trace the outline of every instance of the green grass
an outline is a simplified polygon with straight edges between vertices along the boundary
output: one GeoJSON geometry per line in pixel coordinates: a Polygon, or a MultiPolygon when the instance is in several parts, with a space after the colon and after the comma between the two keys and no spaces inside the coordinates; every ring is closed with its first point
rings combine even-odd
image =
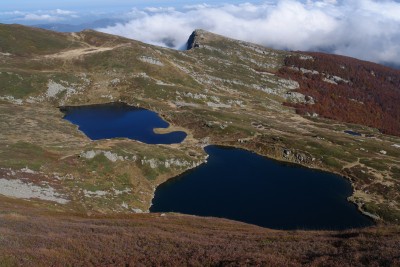
{"type": "Polygon", "coordinates": [[[381,217],[381,218],[387,222],[390,222],[398,224],[400,223],[400,211],[397,211],[384,204],[366,203],[364,207],[366,211],[373,213],[371,214],[376,214],[381,217]]]}
{"type": "Polygon", "coordinates": [[[141,166],[141,168],[142,172],[146,179],[151,180],[149,181],[154,181],[157,177],[158,176],[158,172],[154,169],[153,170],[150,166],[146,165],[145,165],[141,166]]]}
{"type": "Polygon", "coordinates": [[[15,98],[23,98],[28,96],[37,94],[42,91],[46,90],[46,85],[48,81],[47,77],[43,75],[29,74],[22,72],[18,73],[12,72],[1,72],[0,77],[0,95],[9,95],[15,98]]]}
{"type": "Polygon", "coordinates": [[[34,54],[48,54],[55,53],[61,50],[73,47],[80,47],[79,43],[68,40],[65,34],[34,28],[30,28],[18,25],[8,25],[0,24],[0,51],[22,56],[34,54]]]}
{"type": "Polygon", "coordinates": [[[123,190],[127,187],[131,186],[131,181],[130,177],[128,173],[122,173],[124,174],[117,175],[115,180],[116,182],[116,186],[114,187],[118,190],[123,190]]]}
{"type": "Polygon", "coordinates": [[[328,147],[321,144],[317,142],[311,141],[310,141],[306,144],[312,149],[310,149],[313,155],[317,157],[324,157],[323,161],[330,166],[337,167],[338,167],[342,165],[338,164],[338,160],[343,161],[349,162],[353,162],[357,160],[357,157],[350,153],[346,153],[346,150],[342,148],[344,147],[338,146],[330,146],[328,147]]]}
{"type": "Polygon", "coordinates": [[[111,173],[113,170],[113,163],[102,153],[97,155],[92,159],[89,159],[85,160],[87,168],[92,171],[96,171],[98,173],[102,175],[105,175],[111,173]]]}
{"type": "Polygon", "coordinates": [[[11,256],[4,255],[0,255],[0,266],[5,267],[9,267],[18,266],[18,262],[17,259],[11,256]]]}
{"type": "Polygon", "coordinates": [[[364,164],[367,166],[380,171],[384,171],[388,170],[388,167],[386,163],[385,165],[385,162],[376,158],[371,158],[365,159],[367,158],[362,158],[361,160],[360,158],[360,163],[364,164]]]}
{"type": "Polygon", "coordinates": [[[85,30],[81,36],[82,36],[84,41],[91,45],[96,46],[112,46],[119,45],[124,43],[128,43],[132,42],[132,40],[122,37],[94,31],[95,30],[85,30]]]}
{"type": "Polygon", "coordinates": [[[87,182],[85,183],[81,183],[80,186],[81,188],[86,190],[89,191],[93,192],[98,191],[106,191],[113,187],[111,182],[107,183],[93,183],[87,182]]]}
{"type": "Polygon", "coordinates": [[[21,169],[27,167],[35,171],[39,171],[42,166],[55,159],[54,155],[48,152],[41,147],[34,144],[29,143],[25,142],[18,142],[8,146],[4,148],[0,151],[0,160],[2,167],[6,167],[14,169],[21,169]]]}
{"type": "Polygon", "coordinates": [[[70,85],[74,84],[76,85],[81,83],[81,80],[73,74],[61,73],[31,73],[23,71],[14,72],[6,71],[0,71],[0,96],[12,96],[18,99],[25,98],[29,96],[36,96],[42,93],[46,92],[47,88],[48,81],[52,80],[55,82],[63,84],[64,86],[68,86],[63,82],[67,82],[69,86],[70,85]]]}
{"type": "Polygon", "coordinates": [[[400,180],[400,168],[398,167],[393,166],[392,168],[391,166],[392,178],[399,180],[400,180]]]}
{"type": "Polygon", "coordinates": [[[324,156],[326,157],[322,158],[322,162],[328,166],[333,168],[335,169],[339,169],[343,167],[343,164],[342,164],[337,160],[335,158],[328,156],[324,156]]]}

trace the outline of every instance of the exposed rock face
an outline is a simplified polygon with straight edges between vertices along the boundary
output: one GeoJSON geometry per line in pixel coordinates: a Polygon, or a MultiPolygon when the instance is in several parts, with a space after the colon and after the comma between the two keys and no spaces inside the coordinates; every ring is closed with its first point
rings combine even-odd
{"type": "Polygon", "coordinates": [[[53,187],[47,186],[41,187],[28,182],[28,183],[22,181],[18,179],[11,180],[0,178],[0,194],[6,196],[15,198],[28,199],[38,199],[48,201],[56,202],[60,204],[65,204],[69,202],[69,200],[65,199],[64,196],[57,192],[53,187]]]}
{"type": "Polygon", "coordinates": [[[23,104],[23,100],[21,99],[17,99],[12,96],[0,96],[0,100],[4,100],[18,105],[22,105],[23,104]]]}
{"type": "Polygon", "coordinates": [[[151,64],[160,66],[164,66],[164,64],[159,60],[155,58],[146,56],[142,56],[138,58],[140,61],[151,64]]]}
{"type": "Polygon", "coordinates": [[[151,169],[155,169],[159,167],[160,166],[164,166],[165,168],[169,168],[173,167],[178,168],[184,168],[188,167],[193,168],[198,166],[204,162],[202,161],[194,162],[190,162],[185,160],[181,160],[173,158],[167,159],[165,161],[161,161],[157,159],[150,159],[144,158],[140,161],[142,165],[148,165],[151,169]]]}
{"type": "Polygon", "coordinates": [[[62,85],[55,82],[51,80],[50,80],[48,84],[48,89],[46,95],[47,97],[52,98],[56,97],[59,94],[67,90],[69,90],[73,91],[73,88],[67,88],[62,85]]]}
{"type": "Polygon", "coordinates": [[[309,96],[305,96],[304,94],[298,92],[294,92],[288,91],[284,96],[284,97],[288,102],[295,103],[302,103],[311,104],[315,104],[314,100],[313,98],[309,96]]]}
{"type": "MultiPolygon", "coordinates": [[[[304,94],[298,92],[292,91],[299,88],[299,84],[296,81],[280,79],[278,83],[276,84],[277,86],[273,88],[267,86],[253,85],[253,88],[262,91],[266,93],[275,95],[279,96],[283,98],[288,102],[293,103],[299,103],[308,104],[312,105],[315,104],[313,97],[304,95],[304,94]]],[[[270,83],[273,80],[269,80],[270,83]]]]}
{"type": "Polygon", "coordinates": [[[100,154],[103,154],[106,158],[112,162],[116,162],[117,160],[124,161],[124,159],[123,157],[109,151],[97,151],[89,150],[91,151],[87,151],[81,152],[80,156],[87,159],[92,159],[96,156],[100,154]]]}
{"type": "Polygon", "coordinates": [[[315,160],[312,156],[308,155],[307,155],[303,152],[292,151],[292,150],[286,148],[282,150],[282,158],[297,163],[308,165],[315,161],[315,160]]]}
{"type": "Polygon", "coordinates": [[[193,31],[189,38],[187,42],[187,50],[189,50],[193,48],[200,47],[199,39],[201,32],[200,30],[196,30],[194,31],[193,31]]]}

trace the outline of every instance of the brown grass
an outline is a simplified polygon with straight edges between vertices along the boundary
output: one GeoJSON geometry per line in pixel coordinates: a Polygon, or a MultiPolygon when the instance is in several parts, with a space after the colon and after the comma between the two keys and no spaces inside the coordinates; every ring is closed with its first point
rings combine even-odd
{"type": "Polygon", "coordinates": [[[163,266],[204,265],[208,266],[225,265],[230,266],[247,265],[270,266],[297,266],[301,265],[312,266],[398,266],[400,262],[400,228],[393,226],[381,226],[360,230],[351,230],[342,232],[282,231],[271,230],[223,219],[194,217],[174,214],[140,214],[121,217],[83,217],[61,214],[44,214],[33,207],[18,205],[2,201],[0,217],[0,266],[8,266],[163,266]]]}

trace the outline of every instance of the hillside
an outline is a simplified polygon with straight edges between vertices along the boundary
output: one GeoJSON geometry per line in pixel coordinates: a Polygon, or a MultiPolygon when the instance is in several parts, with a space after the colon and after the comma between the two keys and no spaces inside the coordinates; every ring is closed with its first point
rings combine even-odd
{"type": "Polygon", "coordinates": [[[20,25],[14,24],[16,25],[0,25],[0,33],[1,37],[0,44],[0,52],[4,53],[8,53],[19,56],[28,56],[34,54],[51,54],[64,49],[81,47],[80,43],[70,39],[65,34],[38,29],[30,28],[20,25]]]}
{"type": "Polygon", "coordinates": [[[400,71],[391,69],[383,66],[346,57],[329,55],[318,53],[306,53],[311,58],[305,59],[300,56],[292,56],[285,59],[285,67],[279,70],[283,77],[290,78],[296,80],[300,85],[298,92],[309,95],[316,100],[314,105],[301,104],[288,104],[295,107],[300,114],[312,113],[316,113],[327,118],[351,123],[355,123],[377,128],[384,133],[400,136],[400,94],[400,71]]]}
{"type": "Polygon", "coordinates": [[[0,205],[2,212],[0,216],[1,227],[0,253],[0,262],[2,266],[162,266],[185,266],[189,265],[226,266],[250,265],[266,266],[398,266],[400,261],[398,248],[400,244],[400,227],[389,226],[339,232],[323,231],[277,231],[223,219],[199,217],[175,214],[138,214],[112,217],[108,216],[85,217],[55,213],[46,214],[31,205],[22,205],[16,208],[16,203],[1,200],[0,205]]]}
{"type": "MultiPolygon", "coordinates": [[[[54,216],[61,218],[53,230],[54,237],[49,244],[56,244],[63,235],[58,233],[67,223],[64,219],[73,215],[85,221],[82,227],[91,227],[97,217],[105,216],[101,222],[107,224],[127,214],[134,220],[154,221],[158,215],[131,215],[148,211],[156,187],[165,181],[203,163],[206,158],[203,146],[213,144],[243,148],[273,159],[340,174],[351,181],[354,191],[350,199],[360,210],[376,219],[378,229],[357,230],[358,241],[341,242],[334,238],[329,240],[343,249],[375,253],[371,247],[359,246],[364,240],[380,246],[389,235],[396,246],[400,216],[400,139],[397,135],[398,108],[395,104],[398,98],[398,72],[378,65],[330,55],[278,51],[217,35],[197,29],[190,38],[187,51],[176,51],[93,31],[73,33],[59,33],[16,25],[0,25],[0,193],[8,204],[2,222],[10,238],[16,232],[9,220],[21,221],[21,228],[32,225],[19,215],[15,217],[6,214],[20,214],[27,204],[33,210],[35,221],[47,221],[54,216]],[[65,120],[59,107],[116,102],[120,102],[155,110],[171,124],[171,129],[184,131],[189,135],[182,144],[164,145],[149,145],[123,138],[93,141],[89,139],[73,125],[65,120]],[[340,71],[342,63],[351,72],[340,71]],[[356,135],[346,134],[347,129],[360,134],[356,135]],[[351,83],[336,80],[336,76],[351,83]],[[112,160],[106,155],[112,155],[118,160],[112,160]]],[[[216,224],[214,229],[228,228],[227,233],[245,232],[244,236],[271,231],[237,223],[227,223],[210,218],[216,224]]],[[[203,227],[195,216],[180,221],[180,216],[171,215],[173,219],[169,229],[175,229],[187,219],[188,224],[203,227]]],[[[208,229],[199,232],[198,250],[209,250],[216,244],[209,245],[206,240],[211,234],[208,229]]],[[[307,240],[323,240],[329,233],[301,232],[307,240]]],[[[22,241],[15,244],[15,251],[30,249],[22,241]]],[[[320,251],[320,257],[338,250],[332,247],[320,251]]],[[[300,250],[297,263],[314,263],[310,260],[303,261],[300,250]]],[[[385,257],[388,262],[399,256],[388,253],[385,257]]],[[[273,243],[277,250],[285,248],[285,243],[273,243]]],[[[190,239],[191,235],[182,234],[175,240],[190,239]]],[[[19,255],[8,251],[11,263],[19,255]]],[[[256,240],[249,237],[250,249],[254,248],[256,240]]],[[[146,244],[158,241],[146,236],[146,244]]],[[[276,261],[279,265],[288,258],[284,256],[276,261]]],[[[293,236],[290,232],[278,232],[283,236],[293,236]]],[[[116,230],[118,234],[127,232],[123,227],[116,230]]],[[[31,233],[39,231],[37,223],[31,233]]],[[[354,258],[348,258],[345,262],[350,264],[354,258]]],[[[72,244],[67,250],[78,249],[72,244]]],[[[171,241],[176,247],[181,241],[171,241]]],[[[0,243],[4,249],[10,243],[0,243]]],[[[220,239],[227,240],[228,234],[220,239]]],[[[378,263],[371,258],[367,261],[378,263]]],[[[234,262],[244,262],[243,258],[234,262]]]]}

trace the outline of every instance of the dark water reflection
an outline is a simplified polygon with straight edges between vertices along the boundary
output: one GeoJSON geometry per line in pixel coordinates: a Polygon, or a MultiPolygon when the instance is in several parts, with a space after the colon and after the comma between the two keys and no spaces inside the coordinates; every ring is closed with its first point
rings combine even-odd
{"type": "Polygon", "coordinates": [[[167,144],[180,143],[186,138],[186,132],[178,131],[165,134],[155,134],[153,128],[166,128],[170,125],[161,118],[155,112],[141,108],[134,107],[120,103],[109,103],[111,104],[93,105],[74,107],[65,107],[61,110],[66,114],[63,118],[77,125],[78,125],[80,130],[93,140],[116,138],[128,138],[140,141],[149,144],[167,144]]]}
{"type": "Polygon", "coordinates": [[[361,214],[354,205],[346,201],[352,192],[351,184],[342,177],[332,174],[277,162],[240,149],[225,148],[216,146],[208,146],[205,151],[210,155],[207,163],[159,186],[156,191],[150,212],[177,212],[196,215],[222,217],[276,229],[344,229],[369,226],[373,223],[369,218],[361,214]]]}

